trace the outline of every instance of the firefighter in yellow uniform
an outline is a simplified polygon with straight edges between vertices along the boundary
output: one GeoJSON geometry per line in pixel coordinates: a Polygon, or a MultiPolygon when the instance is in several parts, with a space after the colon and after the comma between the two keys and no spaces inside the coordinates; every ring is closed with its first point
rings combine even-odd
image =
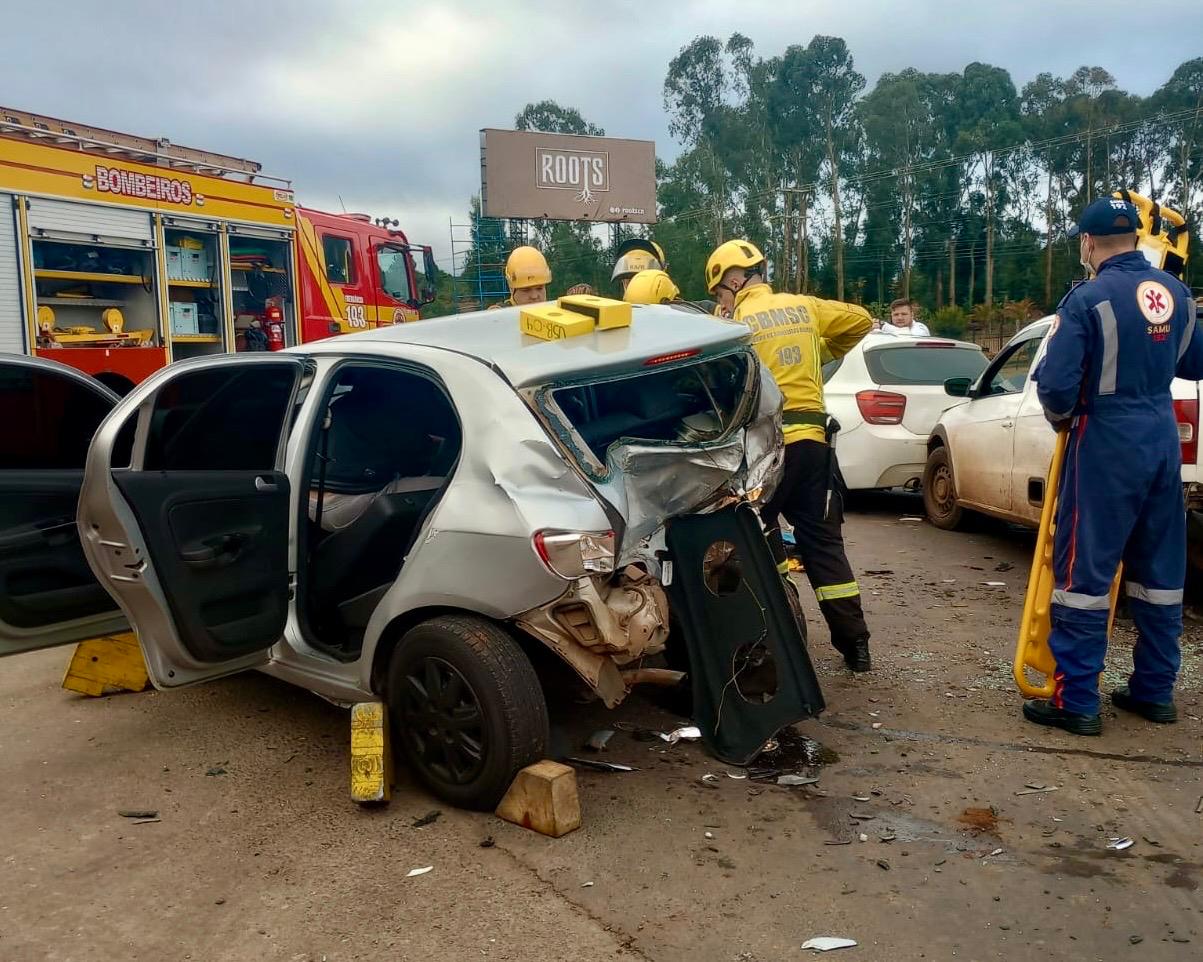
{"type": "Polygon", "coordinates": [[[788,569],[778,521],[782,513],[793,527],[797,549],[827,622],[833,644],[853,672],[870,671],[869,629],[864,618],[859,589],[846,555],[842,535],[842,483],[831,442],[838,425],[825,413],[821,372],[823,349],[834,359],[844,356],[872,329],[871,315],[860,306],[808,296],[773,292],[765,280],[765,256],[746,239],[720,245],[709,258],[706,268],[707,289],[730,308],[733,320],[744,324],[752,331],[754,350],[776,381],[784,397],[785,467],[781,485],[761,511],[771,545],[783,576],[788,569]]]}
{"type": "Polygon", "coordinates": [[[680,290],[664,270],[648,269],[636,273],[630,280],[625,289],[623,299],[629,303],[640,304],[665,304],[680,301],[680,290]]]}
{"type": "Polygon", "coordinates": [[[508,299],[492,306],[488,309],[541,303],[548,301],[548,287],[551,282],[551,271],[545,258],[539,250],[529,245],[524,245],[514,249],[507,259],[505,267],[506,280],[511,293],[508,299]]]}

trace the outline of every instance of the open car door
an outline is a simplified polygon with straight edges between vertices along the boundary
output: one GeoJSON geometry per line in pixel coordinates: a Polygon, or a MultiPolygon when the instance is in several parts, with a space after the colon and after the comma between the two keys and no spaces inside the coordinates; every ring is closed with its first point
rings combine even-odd
{"type": "Polygon", "coordinates": [[[152,682],[161,689],[180,686],[266,664],[270,648],[282,637],[289,610],[291,576],[288,567],[290,492],[283,465],[287,436],[311,364],[302,357],[266,354],[217,357],[174,365],[156,375],[126,397],[96,435],[90,448],[79,509],[80,531],[88,561],[105,587],[116,597],[138,635],[152,682]],[[122,422],[136,419],[137,428],[129,458],[116,457],[122,422]]]}
{"type": "MultiPolygon", "coordinates": [[[[94,576],[84,556],[75,520],[88,448],[94,432],[118,403],[118,397],[91,377],[54,361],[0,354],[0,627],[0,656],[72,642],[124,629],[126,623],[120,609],[94,576]]],[[[128,444],[129,432],[121,437],[128,444]]]]}

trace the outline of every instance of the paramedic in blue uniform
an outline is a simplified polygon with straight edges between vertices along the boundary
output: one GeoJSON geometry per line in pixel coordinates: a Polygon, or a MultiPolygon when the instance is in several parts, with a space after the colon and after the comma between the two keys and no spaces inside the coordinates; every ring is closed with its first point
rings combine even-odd
{"type": "Polygon", "coordinates": [[[1069,432],[1059,491],[1054,544],[1054,586],[1049,644],[1057,663],[1053,699],[1023,704],[1026,719],[1084,736],[1101,733],[1099,678],[1106,654],[1110,587],[1120,561],[1124,564],[1129,606],[1138,634],[1130,683],[1110,694],[1115,707],[1163,724],[1176,720],[1173,690],[1179,667],[1186,552],[1185,514],[1181,485],[1180,440],[1169,387],[1173,378],[1203,379],[1203,332],[1196,332],[1196,308],[1188,288],[1173,276],[1155,268],[1136,249],[1139,215],[1133,204],[1107,197],[1089,204],[1069,236],[1078,238],[1081,262],[1093,278],[1075,287],[1061,302],[1045,356],[1036,373],[1039,400],[1050,423],[1069,432]]]}

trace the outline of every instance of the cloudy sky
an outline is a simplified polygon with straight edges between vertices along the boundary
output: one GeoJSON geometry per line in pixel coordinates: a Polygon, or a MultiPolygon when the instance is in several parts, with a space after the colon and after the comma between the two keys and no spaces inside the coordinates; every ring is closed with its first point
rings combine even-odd
{"type": "Polygon", "coordinates": [[[1008,68],[1019,87],[1042,70],[1065,76],[1082,63],[1107,67],[1125,90],[1148,95],[1184,60],[1203,55],[1203,3],[1180,3],[1149,28],[1149,11],[1111,0],[998,0],[994,3],[876,0],[810,0],[576,3],[571,0],[498,0],[494,3],[394,0],[232,0],[7,3],[4,15],[5,50],[0,62],[0,104],[258,160],[267,172],[291,178],[305,206],[362,211],[399,218],[412,241],[432,244],[442,265],[449,265],[449,221],[464,222],[469,197],[479,189],[478,129],[510,126],[523,104],[547,98],[575,107],[612,135],[655,140],[659,155],[671,159],[677,150],[668,134],[661,93],[667,63],[698,34],[745,33],[765,57],[820,33],[843,36],[870,85],[879,74],[908,67],[951,72],[977,59],[1008,68]]]}

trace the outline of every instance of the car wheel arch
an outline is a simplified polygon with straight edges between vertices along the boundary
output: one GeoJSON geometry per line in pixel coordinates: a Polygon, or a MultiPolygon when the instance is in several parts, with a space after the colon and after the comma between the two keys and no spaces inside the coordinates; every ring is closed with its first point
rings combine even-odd
{"type": "MultiPolygon", "coordinates": [[[[384,697],[388,694],[388,666],[401,640],[410,630],[427,621],[449,615],[480,619],[498,627],[512,638],[537,668],[542,666],[550,649],[536,638],[516,628],[512,623],[469,608],[462,608],[455,605],[428,605],[424,607],[412,608],[397,615],[382,629],[371,654],[370,689],[374,694],[384,697]]],[[[552,654],[556,661],[561,662],[560,656],[552,654]]]]}

